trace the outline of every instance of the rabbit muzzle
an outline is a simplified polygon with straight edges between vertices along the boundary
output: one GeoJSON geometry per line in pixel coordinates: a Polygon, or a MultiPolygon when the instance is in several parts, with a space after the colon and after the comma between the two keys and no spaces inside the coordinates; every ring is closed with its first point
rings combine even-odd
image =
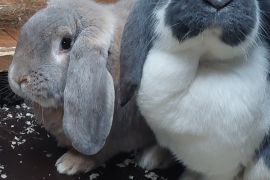
{"type": "Polygon", "coordinates": [[[230,46],[237,46],[246,40],[248,36],[257,31],[259,22],[259,14],[258,5],[256,1],[252,0],[199,0],[187,1],[179,0],[181,1],[172,0],[167,6],[165,17],[165,24],[171,28],[173,35],[181,42],[199,35],[205,31],[212,28],[220,29],[221,31],[219,38],[222,42],[230,46]]]}
{"type": "Polygon", "coordinates": [[[231,1],[232,3],[232,0],[204,0],[215,8],[218,9],[222,9],[222,8],[227,6],[227,4],[228,6],[231,1]]]}

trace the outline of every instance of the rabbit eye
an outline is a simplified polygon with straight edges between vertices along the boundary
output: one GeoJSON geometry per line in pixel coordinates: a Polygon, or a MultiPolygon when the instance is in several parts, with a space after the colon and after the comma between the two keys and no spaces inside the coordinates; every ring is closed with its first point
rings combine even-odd
{"type": "Polygon", "coordinates": [[[63,50],[67,50],[70,49],[72,40],[70,39],[72,38],[63,38],[61,42],[61,46],[63,50]]]}

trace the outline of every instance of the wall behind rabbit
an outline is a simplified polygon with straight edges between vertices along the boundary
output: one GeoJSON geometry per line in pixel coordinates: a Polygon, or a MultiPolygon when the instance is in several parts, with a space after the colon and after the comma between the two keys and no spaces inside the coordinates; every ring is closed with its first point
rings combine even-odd
{"type": "MultiPolygon", "coordinates": [[[[29,17],[33,14],[38,10],[44,7],[49,0],[0,0],[0,28],[1,28],[5,26],[13,26],[18,27],[20,26],[29,19],[29,17]]],[[[97,2],[106,3],[112,3],[118,1],[116,0],[96,0],[97,2]]]]}

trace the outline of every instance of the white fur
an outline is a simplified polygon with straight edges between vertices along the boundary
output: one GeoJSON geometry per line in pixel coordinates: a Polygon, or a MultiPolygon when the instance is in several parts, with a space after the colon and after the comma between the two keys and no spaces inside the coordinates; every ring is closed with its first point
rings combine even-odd
{"type": "Polygon", "coordinates": [[[154,151],[148,151],[144,153],[143,153],[141,158],[138,161],[139,166],[144,169],[149,170],[151,170],[158,166],[160,162],[156,156],[154,151]]]}
{"type": "MultiPolygon", "coordinates": [[[[67,166],[69,165],[62,163],[60,163],[56,165],[57,171],[61,174],[73,175],[79,172],[80,172],[77,168],[76,166],[67,166]]],[[[85,173],[91,170],[92,169],[88,169],[83,173],[85,173]]]]}
{"type": "Polygon", "coordinates": [[[84,159],[79,156],[74,155],[70,153],[67,153],[58,159],[55,165],[57,169],[57,171],[61,174],[73,175],[79,172],[83,172],[85,173],[93,169],[93,165],[92,164],[88,162],[84,159]],[[85,168],[85,165],[89,165],[89,167],[85,168]]]}
{"type": "Polygon", "coordinates": [[[204,180],[231,180],[238,174],[240,165],[248,165],[251,161],[255,150],[261,142],[269,126],[269,87],[266,79],[268,68],[267,54],[263,46],[251,47],[256,38],[259,22],[247,40],[234,48],[224,44],[218,38],[221,33],[220,29],[208,29],[198,36],[180,44],[172,35],[170,30],[164,26],[164,9],[159,10],[156,15],[159,20],[156,29],[160,38],[149,53],[143,69],[143,75],[137,101],[142,113],[153,130],[160,144],[170,148],[178,159],[182,161],[190,168],[205,175],[204,180]]]}
{"type": "Polygon", "coordinates": [[[158,146],[152,146],[152,147],[145,149],[144,150],[140,155],[138,159],[138,163],[140,167],[144,169],[151,170],[156,168],[163,169],[169,167],[170,165],[173,161],[173,156],[170,155],[170,151],[169,151],[166,149],[161,148],[158,146]]]}
{"type": "Polygon", "coordinates": [[[52,52],[52,56],[54,61],[58,64],[67,64],[68,62],[68,55],[64,53],[61,53],[59,50],[59,45],[61,41],[61,38],[58,43],[58,40],[55,44],[57,45],[53,48],[52,52]]]}
{"type": "Polygon", "coordinates": [[[77,171],[78,170],[68,167],[64,165],[66,164],[60,163],[56,165],[57,171],[61,174],[74,175],[77,171]]]}

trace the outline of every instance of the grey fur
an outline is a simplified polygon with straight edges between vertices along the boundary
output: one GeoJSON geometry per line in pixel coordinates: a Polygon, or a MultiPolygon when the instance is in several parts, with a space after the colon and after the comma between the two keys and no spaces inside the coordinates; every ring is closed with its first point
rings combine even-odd
{"type": "Polygon", "coordinates": [[[114,87],[113,80],[106,67],[108,49],[104,49],[105,52],[99,52],[98,50],[92,49],[91,45],[85,44],[83,41],[84,38],[90,38],[82,36],[77,39],[72,50],[68,69],[66,86],[64,92],[64,110],[63,125],[67,136],[72,142],[74,148],[85,154],[91,155],[97,153],[104,145],[111,128],[113,118],[114,106],[114,87]]]}
{"type": "Polygon", "coordinates": [[[120,98],[121,104],[123,107],[132,97],[140,83],[140,81],[142,74],[142,68],[147,55],[152,46],[155,39],[154,28],[155,19],[152,15],[154,11],[159,0],[143,1],[145,0],[138,0],[135,4],[131,13],[132,15],[128,17],[127,22],[125,25],[125,30],[122,39],[124,39],[121,44],[121,48],[122,48],[120,56],[121,61],[120,68],[120,84],[121,94],[120,98]]]}
{"type": "Polygon", "coordinates": [[[74,146],[80,153],[72,149],[60,158],[56,165],[60,173],[72,174],[93,169],[103,163],[115,154],[156,145],[156,141],[152,132],[139,112],[134,99],[122,109],[118,103],[119,93],[119,86],[118,82],[120,65],[119,59],[120,43],[123,27],[130,9],[133,4],[133,0],[122,0],[117,3],[109,5],[103,5],[87,0],[70,0],[62,1],[56,0],[50,2],[46,8],[38,12],[23,26],[9,73],[9,83],[14,92],[34,102],[34,112],[39,122],[44,124],[45,128],[56,137],[60,146],[74,146]],[[61,50],[61,41],[64,37],[72,40],[70,50],[61,50]],[[83,163],[77,162],[80,158],[83,163]]]}

